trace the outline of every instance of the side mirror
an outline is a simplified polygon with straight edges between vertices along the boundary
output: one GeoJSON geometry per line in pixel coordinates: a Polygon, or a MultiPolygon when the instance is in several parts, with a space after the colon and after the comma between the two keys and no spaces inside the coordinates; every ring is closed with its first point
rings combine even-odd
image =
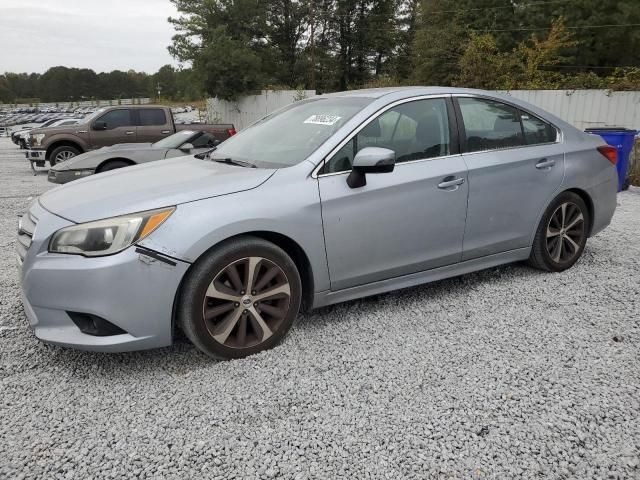
{"type": "Polygon", "coordinates": [[[359,151],[354,158],[351,172],[347,179],[347,183],[350,188],[359,188],[366,185],[366,173],[388,173],[394,171],[396,155],[394,151],[389,149],[376,147],[366,147],[359,151]]]}
{"type": "Polygon", "coordinates": [[[194,145],[191,143],[184,143],[183,145],[179,147],[180,150],[184,152],[190,152],[193,148],[194,150],[194,145]]]}
{"type": "Polygon", "coordinates": [[[107,128],[107,123],[99,120],[94,122],[93,127],[94,130],[106,130],[107,128]]]}

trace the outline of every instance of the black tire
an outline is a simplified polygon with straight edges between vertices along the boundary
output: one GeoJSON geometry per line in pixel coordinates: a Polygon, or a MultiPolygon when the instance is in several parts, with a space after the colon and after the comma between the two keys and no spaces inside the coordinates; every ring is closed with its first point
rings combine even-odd
{"type": "Polygon", "coordinates": [[[588,208],[580,196],[572,192],[563,192],[551,202],[544,214],[537,229],[528,263],[535,268],[552,272],[558,272],[563,271],[573,266],[583,253],[586,243],[591,219],[588,208]],[[562,211],[564,205],[566,222],[561,225],[562,211]]]}
{"type": "Polygon", "coordinates": [[[131,164],[123,160],[111,160],[101,166],[97,173],[99,173],[117,169],[126,167],[131,165],[131,164]]]}
{"type": "Polygon", "coordinates": [[[273,347],[279,343],[291,327],[299,311],[302,295],[300,275],[292,259],[278,246],[259,238],[248,236],[230,240],[202,256],[188,272],[180,292],[176,314],[178,323],[187,337],[199,350],[212,357],[220,359],[241,358],[273,347]],[[261,302],[252,302],[271,289],[282,288],[277,278],[284,278],[289,288],[289,293],[267,297],[261,302]],[[233,291],[233,295],[244,294],[236,301],[220,300],[210,293],[212,288],[225,288],[224,294],[233,291]],[[272,268],[278,275],[258,291],[244,292],[247,284],[259,287],[261,275],[267,278],[272,268]],[[205,321],[205,310],[211,312],[224,306],[225,301],[230,307],[218,316],[205,321]],[[235,289],[227,273],[230,267],[241,274],[235,277],[242,287],[235,289]],[[283,312],[276,318],[266,311],[267,306],[272,311],[283,312]],[[253,280],[248,280],[251,264],[254,268],[253,280]],[[250,259],[260,258],[252,264],[250,259]],[[264,324],[266,329],[258,328],[264,324]],[[220,337],[226,338],[221,342],[220,337]]]}
{"type": "Polygon", "coordinates": [[[49,157],[49,161],[51,166],[53,166],[60,162],[55,159],[60,155],[64,155],[65,153],[70,156],[66,159],[77,156],[81,153],[78,149],[72,146],[64,145],[54,149],[51,153],[49,157]]]}

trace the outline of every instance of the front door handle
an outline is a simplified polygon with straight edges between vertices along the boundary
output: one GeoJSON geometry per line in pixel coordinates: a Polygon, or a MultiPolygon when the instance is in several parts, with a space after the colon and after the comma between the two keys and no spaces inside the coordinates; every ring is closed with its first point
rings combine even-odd
{"type": "Polygon", "coordinates": [[[555,165],[555,160],[549,160],[545,158],[541,160],[534,166],[538,169],[549,169],[555,165]]]}
{"type": "Polygon", "coordinates": [[[127,131],[126,130],[125,135],[132,135],[136,132],[132,131],[127,131]]]}
{"type": "Polygon", "coordinates": [[[464,184],[465,179],[461,177],[457,178],[453,176],[448,176],[443,179],[443,181],[437,185],[439,189],[453,190],[457,190],[458,186],[464,184]]]}
{"type": "Polygon", "coordinates": [[[169,130],[164,130],[160,132],[163,134],[168,134],[172,132],[169,130]]]}

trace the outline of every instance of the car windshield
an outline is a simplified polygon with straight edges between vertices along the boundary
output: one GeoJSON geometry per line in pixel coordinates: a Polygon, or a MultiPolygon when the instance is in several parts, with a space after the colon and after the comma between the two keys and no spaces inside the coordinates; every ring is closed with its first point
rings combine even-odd
{"type": "Polygon", "coordinates": [[[358,97],[326,97],[311,99],[299,102],[271,114],[222,143],[212,155],[213,159],[229,159],[250,163],[259,167],[270,168],[288,167],[302,162],[351,118],[373,100],[372,98],[358,97]]]}
{"type": "Polygon", "coordinates": [[[172,135],[168,137],[162,139],[154,143],[152,147],[159,148],[166,148],[170,149],[177,148],[183,144],[191,139],[191,138],[196,132],[189,130],[183,130],[172,135]]]}

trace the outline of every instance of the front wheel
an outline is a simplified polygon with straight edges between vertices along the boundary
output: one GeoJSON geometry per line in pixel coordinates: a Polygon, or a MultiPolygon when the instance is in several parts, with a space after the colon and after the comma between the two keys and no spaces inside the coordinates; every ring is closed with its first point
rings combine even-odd
{"type": "Polygon", "coordinates": [[[70,146],[64,145],[54,149],[51,153],[49,159],[50,163],[52,167],[58,163],[62,163],[80,154],[80,152],[77,148],[70,146]]]}
{"type": "Polygon", "coordinates": [[[130,166],[131,164],[125,161],[121,160],[111,160],[102,166],[97,173],[100,173],[113,170],[130,166]]]}
{"type": "Polygon", "coordinates": [[[572,192],[564,192],[554,199],[547,209],[537,229],[529,261],[532,266],[544,270],[558,272],[568,269],[575,264],[582,254],[586,244],[590,219],[589,212],[585,203],[580,196],[572,192]]]}
{"type": "Polygon", "coordinates": [[[193,266],[186,279],[180,295],[177,312],[178,320],[185,334],[198,349],[215,358],[241,358],[271,348],[283,338],[293,323],[299,311],[302,295],[300,275],[293,261],[283,250],[271,243],[255,237],[245,237],[229,241],[208,253],[193,266]]]}

